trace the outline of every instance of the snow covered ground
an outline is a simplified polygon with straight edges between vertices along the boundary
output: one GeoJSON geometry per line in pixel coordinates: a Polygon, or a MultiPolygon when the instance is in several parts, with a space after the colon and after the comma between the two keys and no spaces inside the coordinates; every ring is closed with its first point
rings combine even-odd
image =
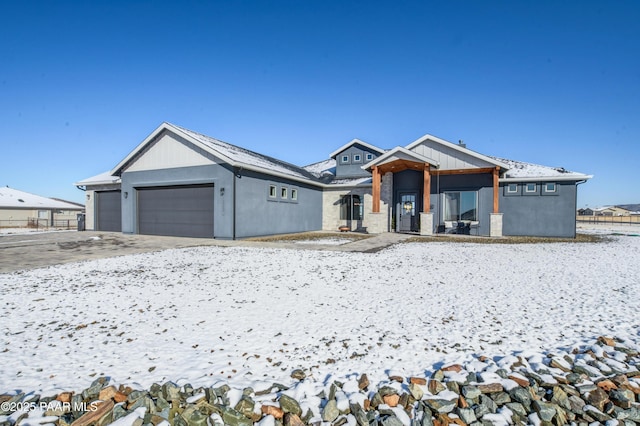
{"type": "Polygon", "coordinates": [[[390,370],[403,375],[424,375],[446,362],[467,362],[475,354],[494,356],[523,352],[568,350],[573,346],[590,343],[600,335],[617,336],[637,345],[640,341],[640,237],[621,236],[602,243],[572,243],[497,245],[446,242],[401,244],[374,254],[306,250],[200,247],[97,260],[0,275],[0,391],[34,391],[47,395],[64,390],[83,390],[99,375],[110,376],[114,382],[146,387],[169,380],[200,386],[225,381],[238,389],[261,381],[289,383],[291,370],[303,367],[311,377],[321,381],[367,372],[372,384],[386,379],[390,370]]]}
{"type": "Polygon", "coordinates": [[[36,228],[18,227],[15,228],[0,228],[0,236],[5,235],[31,234],[36,234],[55,232],[76,232],[76,230],[71,230],[60,228],[36,228]]]}

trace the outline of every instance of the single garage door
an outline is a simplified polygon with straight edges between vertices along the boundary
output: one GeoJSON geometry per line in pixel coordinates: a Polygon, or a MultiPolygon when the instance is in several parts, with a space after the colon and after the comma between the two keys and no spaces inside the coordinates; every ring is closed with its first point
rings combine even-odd
{"type": "Polygon", "coordinates": [[[122,215],[121,210],[121,191],[100,191],[95,193],[96,207],[96,230],[103,231],[108,231],[121,232],[121,219],[122,215]]]}
{"type": "Polygon", "coordinates": [[[139,234],[213,238],[214,213],[213,209],[214,197],[214,186],[210,185],[199,185],[141,188],[137,188],[138,214],[138,230],[139,234]]]}

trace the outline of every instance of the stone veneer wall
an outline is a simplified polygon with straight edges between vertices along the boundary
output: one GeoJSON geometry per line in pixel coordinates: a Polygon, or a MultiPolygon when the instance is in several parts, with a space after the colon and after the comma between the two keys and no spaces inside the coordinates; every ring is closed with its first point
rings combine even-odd
{"type": "Polygon", "coordinates": [[[380,213],[372,213],[372,188],[369,186],[365,187],[325,189],[323,193],[323,230],[335,231],[341,226],[349,225],[350,221],[351,230],[354,231],[359,227],[366,228],[366,232],[373,233],[389,232],[390,228],[389,211],[391,207],[393,191],[393,173],[387,173],[382,177],[381,194],[380,213]],[[343,196],[349,194],[356,195],[360,195],[364,203],[364,216],[362,221],[351,221],[340,219],[340,201],[343,196]]]}

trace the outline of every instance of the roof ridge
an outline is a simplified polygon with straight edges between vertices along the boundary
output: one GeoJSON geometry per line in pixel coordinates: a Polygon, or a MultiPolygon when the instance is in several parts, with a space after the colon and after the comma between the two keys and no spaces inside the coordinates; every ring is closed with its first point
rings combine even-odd
{"type": "Polygon", "coordinates": [[[269,161],[277,165],[288,168],[295,172],[303,174],[307,178],[314,181],[318,181],[318,178],[314,175],[306,170],[303,166],[299,166],[295,164],[264,154],[230,143],[187,128],[170,123],[166,123],[182,131],[198,136],[207,140],[226,145],[244,153],[269,161]]]}

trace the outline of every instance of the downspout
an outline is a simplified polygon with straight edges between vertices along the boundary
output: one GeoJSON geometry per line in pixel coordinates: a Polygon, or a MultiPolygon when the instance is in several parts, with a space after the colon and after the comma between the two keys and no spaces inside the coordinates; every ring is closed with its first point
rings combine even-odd
{"type": "Polygon", "coordinates": [[[578,185],[585,183],[587,180],[576,181],[576,189],[574,205],[574,234],[573,238],[575,239],[577,236],[577,231],[576,226],[577,228],[577,220],[575,216],[577,211],[577,199],[578,191],[577,189],[578,185]]]}
{"type": "Polygon", "coordinates": [[[232,240],[236,240],[236,179],[237,173],[239,173],[238,169],[234,165],[233,169],[232,198],[232,207],[233,211],[232,218],[232,240]]]}

